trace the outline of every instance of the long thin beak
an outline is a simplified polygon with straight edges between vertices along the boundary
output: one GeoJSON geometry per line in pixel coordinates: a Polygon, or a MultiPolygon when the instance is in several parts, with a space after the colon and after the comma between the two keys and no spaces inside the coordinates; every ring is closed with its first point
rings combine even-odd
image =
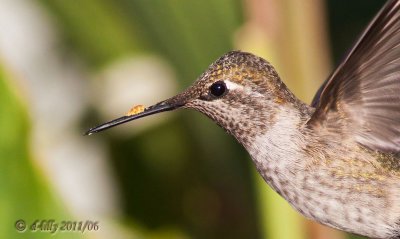
{"type": "Polygon", "coordinates": [[[170,111],[180,107],[183,104],[178,104],[173,101],[167,100],[162,102],[161,102],[147,108],[145,108],[143,112],[137,114],[126,116],[121,117],[94,127],[88,130],[84,135],[90,135],[110,128],[127,122],[147,116],[158,113],[166,111],[170,111]]]}

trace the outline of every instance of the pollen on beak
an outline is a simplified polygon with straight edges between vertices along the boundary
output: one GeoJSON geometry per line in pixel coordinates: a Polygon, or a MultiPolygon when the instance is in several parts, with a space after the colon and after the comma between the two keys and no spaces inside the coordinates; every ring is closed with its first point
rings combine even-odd
{"type": "Polygon", "coordinates": [[[84,135],[90,135],[113,127],[124,123],[144,117],[166,111],[170,111],[175,109],[179,107],[179,105],[169,103],[169,101],[164,101],[151,106],[146,108],[145,109],[143,105],[139,105],[132,108],[126,115],[121,117],[102,124],[94,127],[88,130],[84,135]]]}

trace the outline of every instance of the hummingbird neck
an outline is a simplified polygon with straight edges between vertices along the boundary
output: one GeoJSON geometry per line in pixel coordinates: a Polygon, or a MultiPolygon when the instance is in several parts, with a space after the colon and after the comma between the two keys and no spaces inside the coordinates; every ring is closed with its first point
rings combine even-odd
{"type": "MultiPolygon", "coordinates": [[[[314,109],[297,98],[282,82],[279,94],[271,97],[265,97],[265,94],[260,94],[256,96],[253,94],[245,99],[250,102],[247,102],[245,112],[245,114],[231,112],[232,116],[237,114],[235,128],[225,124],[223,127],[239,141],[247,150],[252,156],[261,153],[270,153],[261,151],[260,145],[265,149],[273,148],[287,150],[284,144],[293,142],[294,137],[299,137],[302,135],[301,131],[308,130],[305,126],[313,113],[314,109]]],[[[243,109],[235,109],[239,111],[243,111],[243,109]]],[[[271,153],[275,152],[273,149],[271,153]]]]}
{"type": "Polygon", "coordinates": [[[263,133],[256,136],[252,141],[247,144],[243,144],[251,156],[259,172],[267,183],[276,191],[283,196],[282,189],[282,185],[291,181],[290,177],[297,173],[304,154],[304,148],[307,144],[306,138],[307,132],[306,123],[310,118],[314,109],[299,100],[295,99],[295,101],[282,107],[275,113],[274,118],[275,119],[263,133]]]}

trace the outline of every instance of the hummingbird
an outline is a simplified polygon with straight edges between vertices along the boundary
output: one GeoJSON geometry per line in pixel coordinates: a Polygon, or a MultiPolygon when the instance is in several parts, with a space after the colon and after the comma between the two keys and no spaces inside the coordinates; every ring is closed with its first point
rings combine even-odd
{"type": "Polygon", "coordinates": [[[181,93],[147,108],[140,107],[132,113],[90,129],[85,133],[88,135],[137,119],[162,112],[183,108],[196,110],[206,115],[235,138],[249,153],[258,171],[265,181],[295,209],[309,219],[337,229],[372,238],[400,238],[400,0],[389,0],[373,19],[338,66],[318,90],[310,105],[299,100],[285,85],[272,65],[267,61],[250,53],[239,51],[228,52],[213,63],[209,67],[194,83],[181,93]]]}

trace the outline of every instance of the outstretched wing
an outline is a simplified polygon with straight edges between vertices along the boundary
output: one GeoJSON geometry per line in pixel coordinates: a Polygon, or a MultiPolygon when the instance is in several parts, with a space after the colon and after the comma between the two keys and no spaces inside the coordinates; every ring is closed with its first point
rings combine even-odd
{"type": "Polygon", "coordinates": [[[356,141],[369,148],[385,152],[400,152],[400,0],[389,0],[368,26],[344,60],[317,92],[312,104],[317,109],[308,123],[312,128],[328,124],[331,120],[327,120],[331,114],[339,115],[354,132],[356,141]]]}

